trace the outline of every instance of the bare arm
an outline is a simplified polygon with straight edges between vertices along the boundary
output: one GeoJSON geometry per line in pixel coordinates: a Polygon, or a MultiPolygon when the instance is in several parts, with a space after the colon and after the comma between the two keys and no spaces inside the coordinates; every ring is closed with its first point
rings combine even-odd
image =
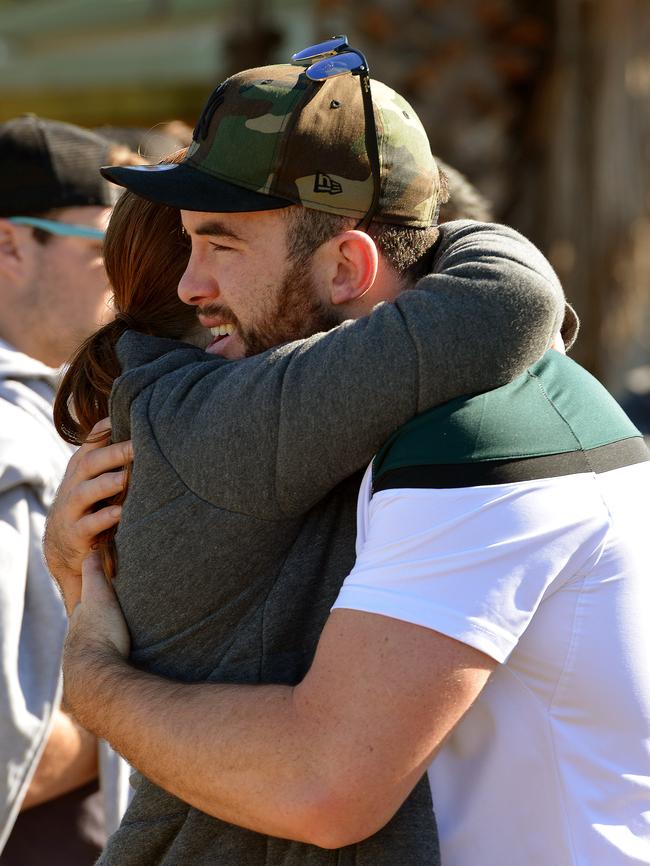
{"type": "Polygon", "coordinates": [[[96,778],[98,770],[97,755],[97,742],[95,736],[82,728],[74,719],[59,709],[55,713],[48,740],[21,807],[24,810],[48,801],[84,785],[96,778]]]}
{"type": "Polygon", "coordinates": [[[85,566],[83,602],[73,615],[65,660],[66,697],[79,720],[110,741],[137,768],[159,785],[207,813],[266,834],[291,838],[326,847],[340,847],[371,835],[390,819],[422,774],[436,750],[482,688],[496,663],[484,654],[436,632],[388,618],[343,610],[334,612],[324,630],[312,669],[298,687],[194,685],[178,684],[133,669],[122,658],[128,650],[128,636],[113,597],[98,567],[85,566]]]}

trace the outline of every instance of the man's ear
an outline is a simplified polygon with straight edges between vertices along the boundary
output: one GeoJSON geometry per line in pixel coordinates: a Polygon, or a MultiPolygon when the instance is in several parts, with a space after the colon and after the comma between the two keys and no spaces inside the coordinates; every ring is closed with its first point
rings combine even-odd
{"type": "Polygon", "coordinates": [[[17,227],[6,219],[0,217],[0,272],[8,276],[17,276],[22,269],[24,261],[24,252],[17,227]]]}
{"type": "Polygon", "coordinates": [[[368,292],[374,284],[377,274],[379,262],[379,255],[374,241],[367,233],[356,230],[348,230],[337,235],[328,242],[330,262],[329,275],[329,300],[333,305],[352,304],[368,292]]]}

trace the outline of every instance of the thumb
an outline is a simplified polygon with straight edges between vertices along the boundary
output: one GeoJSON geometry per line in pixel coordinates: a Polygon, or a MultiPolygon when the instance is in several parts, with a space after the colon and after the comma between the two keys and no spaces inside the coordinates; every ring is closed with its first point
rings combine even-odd
{"type": "Polygon", "coordinates": [[[91,551],[84,559],[82,565],[82,578],[81,601],[85,607],[103,607],[115,602],[115,595],[105,576],[102,565],[101,557],[98,551],[91,551]]]}
{"type": "Polygon", "coordinates": [[[88,641],[110,644],[123,656],[127,656],[130,648],[130,636],[115,592],[105,577],[99,552],[93,551],[85,557],[82,566],[82,580],[81,603],[75,611],[71,619],[71,629],[78,633],[82,632],[88,641]]]}

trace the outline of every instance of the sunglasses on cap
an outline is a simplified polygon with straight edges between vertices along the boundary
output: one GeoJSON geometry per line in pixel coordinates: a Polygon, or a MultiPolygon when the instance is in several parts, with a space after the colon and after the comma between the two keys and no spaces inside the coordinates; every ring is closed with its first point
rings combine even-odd
{"type": "Polygon", "coordinates": [[[294,65],[306,65],[305,75],[311,80],[319,82],[345,74],[359,75],[364,111],[364,125],[366,149],[371,167],[373,182],[373,194],[369,210],[356,227],[365,231],[369,227],[379,202],[380,190],[380,166],[378,140],[370,87],[369,68],[365,57],[360,51],[349,46],[347,36],[341,35],[306,48],[292,56],[291,61],[294,65]]]}
{"type": "Polygon", "coordinates": [[[103,240],[105,236],[105,232],[100,229],[88,226],[73,224],[51,220],[33,217],[16,216],[14,217],[9,217],[8,221],[17,225],[23,225],[33,227],[55,235],[64,236],[80,237],[97,240],[103,240]]]}

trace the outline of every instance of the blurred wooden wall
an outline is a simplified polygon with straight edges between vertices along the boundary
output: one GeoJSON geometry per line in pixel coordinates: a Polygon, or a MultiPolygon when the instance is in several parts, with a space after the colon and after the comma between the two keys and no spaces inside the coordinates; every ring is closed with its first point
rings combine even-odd
{"type": "Polygon", "coordinates": [[[575,355],[616,390],[620,389],[626,367],[649,360],[650,258],[650,5],[644,0],[599,0],[575,2],[556,0],[557,31],[553,65],[540,84],[536,115],[533,121],[542,150],[537,182],[526,188],[539,221],[538,235],[581,314],[584,329],[575,355]]]}
{"type": "Polygon", "coordinates": [[[367,53],[373,75],[394,87],[411,101],[426,126],[435,153],[466,174],[493,203],[497,217],[524,231],[549,255],[584,323],[574,355],[616,392],[622,390],[625,367],[650,360],[650,134],[650,4],[645,0],[386,0],[316,0],[315,37],[344,32],[367,53]]]}

